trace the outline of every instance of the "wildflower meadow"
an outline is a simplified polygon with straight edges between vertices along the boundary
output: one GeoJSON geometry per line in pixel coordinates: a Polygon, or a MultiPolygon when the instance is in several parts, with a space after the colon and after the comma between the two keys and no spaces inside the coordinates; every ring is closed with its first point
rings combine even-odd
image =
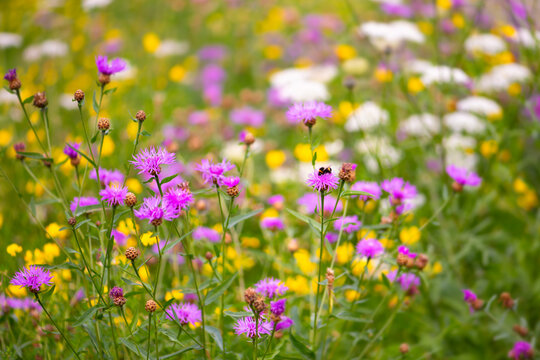
{"type": "Polygon", "coordinates": [[[0,359],[206,359],[249,360],[292,359],[323,360],[540,359],[540,207],[540,0],[159,0],[5,0],[0,9],[0,71],[3,77],[0,97],[0,359]]]}

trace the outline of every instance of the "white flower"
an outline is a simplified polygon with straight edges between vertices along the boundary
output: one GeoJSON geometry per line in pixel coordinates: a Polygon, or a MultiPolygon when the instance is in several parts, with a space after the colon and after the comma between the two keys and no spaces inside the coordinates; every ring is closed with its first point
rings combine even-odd
{"type": "Polygon", "coordinates": [[[0,32],[0,49],[4,49],[12,47],[20,47],[22,43],[22,36],[14,33],[0,32]]]}
{"type": "Polygon", "coordinates": [[[432,66],[424,69],[421,73],[421,80],[424,85],[449,83],[464,84],[470,80],[466,73],[462,70],[458,68],[453,68],[446,66],[432,66]]]}
{"type": "Polygon", "coordinates": [[[415,59],[406,62],[404,67],[405,71],[414,73],[418,74],[422,74],[427,69],[433,67],[432,63],[426,60],[420,59],[415,59]]]}
{"type": "Polygon", "coordinates": [[[280,167],[280,168],[272,170],[270,173],[270,179],[272,183],[279,184],[283,184],[289,182],[298,182],[298,176],[297,172],[292,169],[283,167],[280,167]]]}
{"type": "Polygon", "coordinates": [[[446,114],[443,119],[445,126],[454,132],[465,132],[473,134],[477,134],[485,132],[486,127],[485,123],[476,116],[468,112],[461,111],[457,111],[452,113],[446,114]]]}
{"type": "Polygon", "coordinates": [[[488,117],[497,116],[502,114],[502,109],[498,103],[491,99],[485,97],[477,96],[471,96],[460,100],[457,104],[457,109],[461,111],[465,111],[488,117]]]}
{"type": "Polygon", "coordinates": [[[77,102],[73,101],[74,96],[72,95],[74,94],[63,94],[60,96],[60,100],[59,102],[61,107],[67,110],[74,110],[78,108],[77,102]]]}
{"type": "Polygon", "coordinates": [[[176,55],[181,55],[185,54],[188,50],[189,46],[187,42],[182,42],[172,39],[167,39],[162,41],[157,49],[154,54],[156,57],[161,58],[176,55]]]}
{"type": "Polygon", "coordinates": [[[530,30],[526,28],[519,28],[511,39],[520,44],[528,48],[532,48],[536,47],[536,43],[535,36],[540,42],[540,31],[535,31],[534,37],[530,30]]]}
{"type": "Polygon", "coordinates": [[[68,47],[65,43],[58,40],[47,40],[39,44],[31,45],[26,48],[23,53],[23,58],[27,61],[36,61],[44,57],[60,57],[65,56],[68,52],[68,47]]]}
{"type": "Polygon", "coordinates": [[[506,44],[503,39],[495,35],[491,34],[475,34],[468,37],[465,42],[465,49],[470,53],[475,53],[477,52],[490,55],[494,55],[506,50],[506,44]]]}
{"type": "Polygon", "coordinates": [[[470,171],[476,171],[476,165],[478,161],[477,155],[473,153],[467,153],[463,151],[454,149],[451,149],[447,151],[445,159],[447,164],[452,164],[458,167],[464,168],[470,171]]]}
{"type": "Polygon", "coordinates": [[[7,90],[3,88],[1,89],[0,90],[0,104],[17,104],[18,102],[17,96],[7,91],[7,90]]]}
{"type": "Polygon", "coordinates": [[[127,80],[135,78],[135,77],[137,73],[137,68],[135,67],[129,62],[125,59],[123,59],[126,63],[126,68],[122,71],[114,75],[114,79],[117,80],[127,80]]]}
{"type": "MultiPolygon", "coordinates": [[[[245,153],[245,145],[241,144],[237,141],[230,141],[225,143],[221,153],[222,158],[225,158],[234,162],[241,163],[243,160],[245,153]]],[[[250,146],[250,153],[253,154],[260,153],[263,147],[263,143],[260,139],[256,139],[258,140],[250,146]]]]}
{"type": "Polygon", "coordinates": [[[323,101],[328,100],[330,96],[326,85],[315,81],[298,81],[290,84],[285,87],[278,89],[278,94],[281,99],[290,101],[295,103],[300,102],[319,101],[323,101]]]}
{"type": "Polygon", "coordinates": [[[405,42],[422,43],[426,40],[416,24],[403,20],[399,20],[390,23],[386,23],[371,21],[363,23],[357,30],[361,34],[367,36],[372,44],[380,50],[384,50],[387,48],[395,48],[405,42]]]}
{"type": "Polygon", "coordinates": [[[83,0],[82,6],[85,11],[87,11],[96,8],[102,8],[108,5],[113,1],[111,0],[83,0]]]}
{"type": "Polygon", "coordinates": [[[271,76],[270,81],[273,88],[277,89],[279,97],[284,100],[295,102],[320,101],[327,100],[330,96],[325,84],[333,79],[337,74],[337,70],[335,66],[330,65],[328,66],[316,66],[308,68],[299,69],[295,68],[291,68],[280,71],[271,76]]]}
{"type": "Polygon", "coordinates": [[[369,170],[373,172],[378,172],[379,168],[379,162],[385,167],[389,167],[398,163],[402,156],[402,154],[400,150],[391,145],[391,143],[388,137],[373,137],[369,137],[359,141],[356,145],[356,149],[359,153],[364,155],[364,162],[369,170]]]}
{"type": "Polygon", "coordinates": [[[531,76],[531,71],[526,67],[520,64],[514,63],[508,63],[495,66],[487,73],[481,76],[476,85],[477,90],[486,92],[497,91],[503,91],[507,90],[509,86],[515,83],[522,83],[528,80],[531,76]]]}
{"type": "Polygon", "coordinates": [[[477,142],[475,138],[457,133],[455,133],[443,139],[443,146],[448,150],[460,150],[465,151],[476,147],[477,142]]]}
{"type": "Polygon", "coordinates": [[[440,132],[440,119],[436,116],[432,114],[428,113],[413,115],[408,118],[401,123],[400,129],[406,133],[407,135],[411,135],[430,138],[435,134],[440,132]]]}
{"type": "Polygon", "coordinates": [[[370,101],[366,102],[353,111],[349,116],[345,125],[345,129],[349,132],[372,129],[388,122],[389,115],[387,111],[379,107],[376,103],[370,101]]]}
{"type": "Polygon", "coordinates": [[[324,147],[328,155],[332,156],[337,155],[342,151],[344,147],[344,142],[340,139],[336,139],[335,141],[326,143],[325,142],[324,147]]]}

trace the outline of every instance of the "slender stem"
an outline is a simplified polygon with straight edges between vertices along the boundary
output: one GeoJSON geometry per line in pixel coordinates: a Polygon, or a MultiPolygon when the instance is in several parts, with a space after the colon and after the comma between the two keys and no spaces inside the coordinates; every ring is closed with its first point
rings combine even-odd
{"type": "Polygon", "coordinates": [[[158,340],[158,318],[156,317],[154,322],[155,332],[155,338],[156,356],[157,360],[159,360],[159,350],[158,345],[159,347],[158,340]]]}
{"type": "Polygon", "coordinates": [[[445,201],[433,214],[419,229],[419,231],[421,231],[431,223],[442,211],[448,205],[452,199],[454,195],[454,192],[451,193],[451,194],[445,201]]]}
{"type": "Polygon", "coordinates": [[[41,306],[48,317],[55,327],[59,332],[66,342],[71,351],[74,353],[77,358],[77,359],[81,359],[71,343],[65,335],[63,331],[61,330],[43,304],[40,299],[38,293],[34,293],[36,299],[41,306]]]}
{"type": "Polygon", "coordinates": [[[321,205],[319,210],[320,216],[321,227],[320,232],[320,243],[319,258],[319,262],[318,266],[319,266],[317,286],[316,300],[314,320],[313,325],[314,329],[313,333],[312,348],[315,348],[318,324],[317,323],[318,317],[318,313],[320,290],[320,285],[322,273],[323,263],[322,265],[323,259],[324,235],[324,191],[320,192],[321,201],[321,205]]]}
{"type": "Polygon", "coordinates": [[[157,174],[155,175],[154,176],[156,183],[157,186],[159,190],[161,197],[163,197],[163,192],[162,190],[160,181],[158,176],[157,174]]]}
{"type": "Polygon", "coordinates": [[[253,339],[253,344],[254,348],[253,353],[253,359],[256,360],[257,358],[257,354],[258,340],[259,334],[258,330],[259,322],[259,314],[256,314],[255,321],[256,319],[255,335],[253,339]]]}
{"type": "Polygon", "coordinates": [[[152,313],[149,313],[148,326],[148,334],[147,351],[147,360],[149,359],[150,350],[151,334],[151,327],[152,313]]]}
{"type": "Polygon", "coordinates": [[[104,288],[103,287],[104,280],[105,276],[105,272],[107,269],[108,282],[109,288],[110,286],[110,259],[114,240],[112,236],[111,236],[114,220],[114,218],[116,210],[116,206],[113,206],[112,210],[111,219],[108,232],[107,235],[108,242],[107,243],[107,248],[105,256],[105,263],[103,267],[103,270],[100,285],[100,289],[104,288]]]}
{"type": "Polygon", "coordinates": [[[157,225],[154,228],[156,234],[157,240],[156,245],[157,243],[158,251],[158,260],[157,273],[155,279],[153,291],[153,295],[156,296],[157,289],[159,281],[159,276],[161,265],[162,255],[159,243],[160,241],[158,233],[157,225]]]}
{"type": "Polygon", "coordinates": [[[25,106],[21,98],[19,89],[17,89],[16,92],[17,97],[25,115],[25,117],[34,134],[34,135],[40,146],[45,153],[47,153],[46,149],[42,143],[31,121],[25,108],[25,106]]]}
{"type": "MultiPolygon", "coordinates": [[[[119,307],[119,310],[127,327],[131,337],[134,337],[133,333],[131,329],[131,326],[128,321],[125,315],[125,313],[123,309],[123,307],[119,307]]],[[[143,358],[143,355],[142,355],[138,346],[136,342],[135,343],[135,344],[138,354],[140,358],[143,358]]]]}
{"type": "Polygon", "coordinates": [[[120,359],[118,351],[118,347],[116,339],[115,327],[112,318],[112,314],[113,313],[109,312],[109,322],[111,329],[111,333],[112,335],[115,352],[116,359],[120,359]]]}
{"type": "MultiPolygon", "coordinates": [[[[134,155],[136,151],[139,141],[139,139],[142,127],[142,123],[140,120],[138,123],[138,128],[136,137],[132,151],[130,159],[133,158],[134,155]]],[[[131,162],[128,162],[128,169],[126,173],[126,177],[124,179],[124,186],[127,180],[130,175],[131,170],[132,166],[131,162]]]]}
{"type": "Polygon", "coordinates": [[[239,176],[242,177],[245,166],[249,153],[250,145],[246,145],[246,149],[245,150],[242,164],[240,169],[239,176]]]}
{"type": "Polygon", "coordinates": [[[274,324],[267,346],[263,355],[262,360],[264,360],[270,348],[272,340],[273,340],[275,333],[277,325],[277,322],[274,322],[274,324]]]}

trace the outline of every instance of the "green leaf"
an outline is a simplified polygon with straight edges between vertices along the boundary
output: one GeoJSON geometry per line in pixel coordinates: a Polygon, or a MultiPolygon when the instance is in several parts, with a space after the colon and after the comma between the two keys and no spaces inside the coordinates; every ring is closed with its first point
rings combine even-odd
{"type": "Polygon", "coordinates": [[[23,101],[23,104],[27,104],[32,102],[34,98],[34,95],[30,96],[23,101]]]}
{"type": "Polygon", "coordinates": [[[91,139],[91,143],[94,144],[97,140],[99,133],[99,131],[97,131],[91,139]]]}
{"type": "Polygon", "coordinates": [[[141,284],[134,282],[126,278],[122,277],[121,278],[124,282],[125,283],[132,286],[141,286],[141,284]]]}
{"type": "Polygon", "coordinates": [[[224,315],[234,318],[249,317],[253,316],[253,313],[251,312],[244,311],[240,312],[224,311],[224,315]]]}
{"type": "Polygon", "coordinates": [[[137,346],[125,338],[119,338],[120,342],[126,346],[129,350],[137,354],[141,354],[145,359],[146,357],[146,352],[142,349],[137,350],[137,346]]]}
{"type": "Polygon", "coordinates": [[[250,218],[260,213],[264,209],[259,209],[251,211],[250,212],[238,215],[234,217],[229,220],[229,223],[227,228],[229,229],[233,227],[237,224],[250,218]]]}
{"type": "Polygon", "coordinates": [[[46,157],[42,154],[34,152],[21,152],[17,151],[17,154],[22,155],[28,158],[38,160],[43,160],[51,162],[53,162],[53,159],[51,158],[46,157]]]}
{"type": "Polygon", "coordinates": [[[144,130],[141,132],[141,135],[148,137],[152,136],[151,135],[148,131],[144,130]]]}
{"type": "Polygon", "coordinates": [[[67,145],[72,149],[74,150],[83,157],[95,168],[97,167],[95,163],[85,154],[81,151],[75,148],[70,144],[68,143],[67,145]]]}
{"type": "Polygon", "coordinates": [[[92,221],[91,219],[86,219],[80,222],[78,222],[74,228],[76,230],[82,226],[83,225],[92,221]]]}
{"type": "Polygon", "coordinates": [[[161,182],[161,185],[165,184],[171,181],[180,174],[175,174],[173,175],[172,175],[163,179],[161,182]]]}
{"type": "MultiPolygon", "coordinates": [[[[170,354],[168,354],[164,356],[160,356],[160,359],[165,359],[174,358],[178,356],[179,355],[192,350],[199,350],[203,349],[199,346],[197,345],[193,345],[183,349],[170,354]]],[[[180,358],[182,357],[177,357],[180,358]]]]}
{"type": "Polygon", "coordinates": [[[354,314],[348,311],[344,311],[334,314],[332,314],[331,317],[333,317],[344,320],[354,322],[359,322],[363,323],[367,322],[367,319],[365,319],[359,318],[354,316],[354,314]]]}
{"type": "Polygon", "coordinates": [[[223,350],[223,341],[220,330],[217,329],[217,328],[210,326],[207,325],[205,328],[206,332],[213,338],[216,344],[219,348],[221,350],[223,350]]]}
{"type": "Polygon", "coordinates": [[[97,103],[96,97],[96,93],[94,90],[93,94],[93,98],[92,105],[95,112],[98,113],[99,111],[99,107],[97,103]]]}
{"type": "Polygon", "coordinates": [[[341,195],[341,197],[354,196],[362,195],[372,197],[374,197],[374,195],[363,191],[349,190],[344,192],[341,195]]]}
{"type": "Polygon", "coordinates": [[[317,155],[316,151],[313,155],[312,160],[312,166],[316,166],[315,165],[317,157],[317,155]]]}
{"type": "Polygon", "coordinates": [[[100,308],[95,306],[86,310],[72,325],[73,327],[77,327],[81,325],[93,316],[100,308]]]}
{"type": "Polygon", "coordinates": [[[286,208],[287,211],[294,216],[300,220],[308,224],[312,229],[317,236],[321,235],[320,234],[320,223],[319,223],[313,219],[306,216],[298,212],[288,208],[286,208]]]}
{"type": "Polygon", "coordinates": [[[174,246],[180,242],[185,238],[191,234],[194,230],[194,229],[183,235],[178,239],[170,243],[163,249],[163,253],[167,252],[169,250],[174,247],[174,246]]]}
{"type": "Polygon", "coordinates": [[[104,95],[112,94],[117,90],[116,86],[115,88],[108,89],[104,91],[104,95]]]}
{"type": "Polygon", "coordinates": [[[219,298],[231,285],[232,283],[236,278],[238,274],[239,273],[234,273],[233,275],[216,287],[209,291],[208,295],[206,297],[204,305],[206,306],[209,305],[219,298]]]}
{"type": "Polygon", "coordinates": [[[102,205],[98,204],[96,205],[82,206],[77,208],[75,215],[75,216],[79,216],[88,212],[90,212],[97,211],[102,209],[102,205]]]}
{"type": "Polygon", "coordinates": [[[296,338],[291,331],[290,333],[289,333],[292,345],[302,354],[304,358],[312,360],[313,359],[315,359],[315,355],[313,351],[311,350],[303,343],[296,338]]]}
{"type": "Polygon", "coordinates": [[[55,285],[53,285],[50,289],[45,292],[40,293],[39,297],[42,303],[47,303],[49,298],[51,297],[54,292],[55,289],[55,285]]]}

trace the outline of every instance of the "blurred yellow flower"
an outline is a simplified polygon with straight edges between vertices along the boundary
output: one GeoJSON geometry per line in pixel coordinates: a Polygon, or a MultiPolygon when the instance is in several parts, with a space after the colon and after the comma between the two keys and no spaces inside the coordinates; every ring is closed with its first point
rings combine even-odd
{"type": "Polygon", "coordinates": [[[421,236],[420,229],[416,226],[411,226],[413,227],[403,228],[400,232],[399,237],[402,243],[408,245],[412,245],[419,241],[421,236]]]}
{"type": "Polygon", "coordinates": [[[22,287],[19,287],[18,285],[9,285],[6,290],[9,296],[16,297],[23,297],[27,296],[27,292],[26,288],[22,287]]]}
{"type": "Polygon", "coordinates": [[[128,187],[129,191],[133,192],[137,194],[141,193],[143,190],[143,188],[139,180],[135,178],[128,178],[126,181],[126,186],[128,187]]]}
{"type": "Polygon", "coordinates": [[[152,236],[152,232],[149,231],[141,235],[141,242],[144,246],[148,246],[153,245],[157,243],[157,238],[156,236],[152,236]]]}
{"type": "Polygon", "coordinates": [[[443,10],[447,10],[451,9],[452,5],[452,0],[436,0],[436,5],[438,9],[443,10]]]}
{"type": "Polygon", "coordinates": [[[263,50],[264,55],[266,59],[275,60],[281,58],[283,52],[281,47],[277,45],[267,45],[263,50]]]}
{"type": "Polygon", "coordinates": [[[374,75],[376,80],[381,83],[384,83],[391,82],[393,78],[393,74],[391,70],[387,68],[383,67],[378,67],[375,71],[374,75]]]}
{"type": "Polygon", "coordinates": [[[174,289],[176,290],[173,290],[166,292],[165,296],[165,300],[168,301],[173,298],[178,301],[182,301],[184,299],[184,295],[181,290],[174,289]]]}
{"type": "Polygon", "coordinates": [[[411,94],[416,94],[424,90],[425,88],[424,84],[423,83],[419,77],[410,77],[408,81],[407,86],[408,92],[413,93],[411,94]]]}
{"type": "Polygon", "coordinates": [[[256,248],[260,247],[260,242],[258,238],[254,237],[242,237],[241,239],[241,243],[243,247],[252,248],[256,248]]]}
{"type": "Polygon", "coordinates": [[[525,210],[529,211],[538,206],[538,197],[535,191],[533,190],[527,190],[523,195],[518,198],[517,202],[519,206],[525,210]]]}
{"type": "Polygon", "coordinates": [[[279,216],[279,212],[274,208],[268,208],[262,213],[261,217],[262,219],[271,217],[269,218],[277,217],[279,216]]]}
{"type": "MultiPolygon", "coordinates": [[[[305,144],[299,143],[301,144],[297,144],[294,150],[294,154],[297,159],[302,162],[311,163],[312,160],[310,146],[309,144],[305,144]]],[[[329,157],[324,146],[320,145],[313,150],[317,153],[317,161],[320,162],[328,161],[329,157]]]]}
{"type": "Polygon", "coordinates": [[[60,255],[60,248],[54,243],[48,243],[44,245],[43,250],[44,256],[47,263],[52,263],[54,259],[55,258],[60,255]]]}
{"type": "Polygon", "coordinates": [[[266,155],[265,159],[267,164],[269,168],[274,169],[278,168],[285,162],[286,158],[286,156],[284,152],[280,150],[270,150],[266,155]]]}
{"type": "Polygon", "coordinates": [[[290,291],[298,295],[306,295],[310,293],[308,282],[306,278],[298,275],[295,277],[291,276],[287,278],[287,279],[284,285],[288,287],[290,291]]]}
{"type": "Polygon", "coordinates": [[[451,20],[453,24],[456,28],[463,28],[465,25],[465,19],[462,14],[458,13],[456,13],[452,15],[452,19],[451,20]]]}
{"type": "Polygon", "coordinates": [[[8,245],[6,249],[7,253],[13,257],[15,256],[23,250],[21,246],[15,243],[11,243],[13,244],[8,245]]]}
{"type": "Polygon", "coordinates": [[[347,243],[340,245],[336,250],[336,261],[340,264],[345,264],[352,260],[354,253],[354,248],[353,244],[349,243],[347,243]]]}
{"type": "Polygon", "coordinates": [[[427,21],[418,21],[417,24],[421,32],[425,34],[426,35],[431,35],[433,32],[433,24],[427,21]]]}
{"type": "Polygon", "coordinates": [[[350,45],[344,44],[339,44],[341,45],[336,46],[334,50],[335,53],[338,58],[338,59],[342,61],[351,59],[355,57],[356,55],[356,51],[354,47],[350,45]]]}
{"type": "Polygon", "coordinates": [[[525,193],[528,189],[529,191],[529,186],[520,178],[518,178],[514,181],[513,185],[514,191],[518,193],[525,193]]]}
{"type": "Polygon", "coordinates": [[[179,65],[174,65],[169,71],[169,79],[172,81],[176,82],[180,82],[184,79],[186,74],[186,70],[183,66],[179,65]]]}
{"type": "Polygon", "coordinates": [[[114,153],[115,147],[115,145],[112,139],[111,140],[111,136],[105,136],[103,143],[102,156],[108,156],[114,153]]]}
{"type": "Polygon", "coordinates": [[[483,156],[487,158],[497,153],[498,149],[498,143],[494,140],[486,140],[488,141],[483,141],[481,144],[480,151],[483,156]]]}
{"type": "Polygon", "coordinates": [[[143,46],[146,52],[153,53],[159,48],[160,44],[160,40],[158,36],[154,33],[150,32],[146,34],[145,34],[143,38],[143,46]]]}
{"type": "Polygon", "coordinates": [[[300,270],[305,274],[308,275],[315,271],[317,267],[317,265],[310,260],[310,255],[308,251],[304,249],[300,249],[294,253],[294,257],[300,270]]]}
{"type": "Polygon", "coordinates": [[[60,230],[62,226],[61,226],[55,222],[53,222],[46,227],[46,230],[49,235],[54,238],[66,239],[69,235],[69,231],[65,230],[60,230]]]}
{"type": "Polygon", "coordinates": [[[13,132],[10,128],[10,130],[6,129],[1,129],[0,132],[0,146],[7,146],[11,141],[13,136],[13,132]]]}
{"type": "Polygon", "coordinates": [[[522,89],[520,84],[518,83],[513,83],[508,87],[507,91],[510,96],[516,96],[520,94],[522,89]]]}

